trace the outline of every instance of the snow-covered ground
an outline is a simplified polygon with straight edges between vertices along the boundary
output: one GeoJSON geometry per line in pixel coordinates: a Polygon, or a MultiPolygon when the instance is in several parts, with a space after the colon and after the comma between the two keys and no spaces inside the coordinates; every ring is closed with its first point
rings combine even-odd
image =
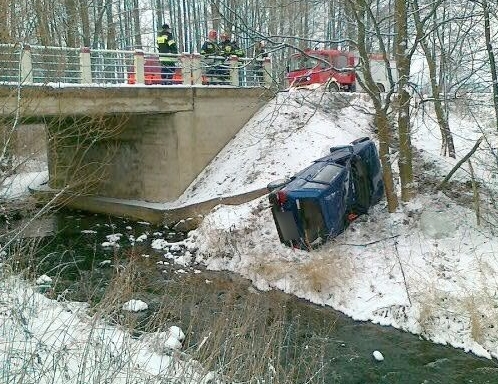
{"type": "MultiPolygon", "coordinates": [[[[203,370],[201,366],[179,350],[184,337],[183,331],[175,326],[170,327],[167,331],[144,334],[138,339],[118,327],[105,324],[98,316],[90,317],[87,313],[85,303],[60,302],[49,299],[22,281],[5,275],[2,270],[0,274],[0,383],[130,383],[139,384],[167,382],[186,383],[214,383],[214,373],[203,370]]],[[[137,301],[131,301],[123,304],[123,310],[135,312],[142,310],[144,303],[137,301]]],[[[37,281],[38,287],[49,285],[51,278],[42,275],[37,281]]]]}
{"type": "MultiPolygon", "coordinates": [[[[451,187],[454,199],[434,190],[434,180],[441,180],[470,149],[482,134],[486,132],[486,139],[472,159],[473,171],[483,187],[492,186],[496,165],[491,149],[497,138],[493,131],[493,116],[490,106],[481,100],[479,109],[472,113],[461,105],[453,105],[450,122],[457,152],[457,160],[440,156],[440,134],[432,111],[427,107],[413,111],[413,144],[416,149],[416,174],[423,172],[423,177],[417,179],[420,193],[413,201],[402,205],[396,213],[388,214],[384,200],[372,209],[370,214],[357,220],[341,235],[321,248],[312,252],[290,249],[280,243],[266,196],[239,206],[217,206],[192,235],[199,247],[196,260],[215,270],[230,270],[251,279],[260,290],[279,289],[322,305],[330,306],[354,318],[392,326],[421,335],[437,343],[449,344],[489,358],[498,356],[498,280],[495,275],[498,270],[498,242],[494,237],[494,228],[485,220],[493,220],[493,212],[488,210],[485,193],[481,193],[481,225],[476,225],[476,214],[473,208],[468,163],[451,178],[459,182],[451,187]]],[[[345,95],[324,94],[317,90],[282,93],[257,114],[186,191],[182,199],[202,200],[210,197],[234,194],[266,186],[268,182],[291,175],[308,165],[315,159],[327,154],[331,146],[346,144],[359,137],[368,136],[375,138],[372,125],[371,110],[364,98],[345,95]]]]}
{"type": "MultiPolygon", "coordinates": [[[[421,335],[435,342],[449,344],[489,358],[498,356],[498,278],[497,242],[493,237],[493,210],[486,210],[484,187],[493,185],[496,166],[491,151],[496,138],[489,132],[472,160],[473,172],[481,180],[482,218],[478,226],[473,206],[468,163],[455,173],[450,197],[432,188],[467,152],[484,132],[494,131],[491,109],[482,100],[473,115],[461,105],[452,112],[450,124],[455,138],[457,160],[439,156],[439,132],[431,109],[413,111],[413,144],[416,149],[416,174],[424,173],[417,179],[419,194],[414,200],[401,206],[396,213],[388,214],[384,200],[373,208],[370,213],[359,218],[341,235],[312,252],[290,249],[280,243],[266,196],[235,206],[218,205],[208,214],[198,229],[190,233],[187,240],[189,252],[177,257],[168,252],[167,256],[182,265],[201,263],[214,270],[229,270],[247,277],[261,290],[277,289],[341,311],[353,318],[392,326],[421,335]]],[[[96,382],[114,371],[110,383],[158,383],[164,377],[176,378],[178,382],[205,382],[215,376],[180,352],[182,331],[175,327],[164,333],[147,335],[140,339],[132,338],[124,331],[99,322],[88,316],[83,306],[50,300],[18,280],[10,281],[2,276],[0,288],[0,318],[2,323],[0,339],[1,380],[26,377],[59,383],[74,382],[96,382]],[[61,368],[59,376],[44,376],[50,362],[61,368]],[[90,355],[105,366],[80,365],[90,355]]],[[[347,94],[327,94],[303,90],[296,92],[283,92],[261,109],[198,177],[178,200],[178,204],[194,203],[218,197],[235,195],[262,188],[272,181],[290,176],[329,152],[331,146],[346,144],[362,136],[375,138],[370,105],[364,97],[347,94]]],[[[147,307],[147,303],[132,299],[121,310],[140,311],[147,307]]],[[[50,277],[40,277],[38,285],[50,285],[50,277]]],[[[172,244],[154,244],[161,249],[171,249],[172,244]]],[[[16,192],[25,184],[18,178],[16,192]]]]}

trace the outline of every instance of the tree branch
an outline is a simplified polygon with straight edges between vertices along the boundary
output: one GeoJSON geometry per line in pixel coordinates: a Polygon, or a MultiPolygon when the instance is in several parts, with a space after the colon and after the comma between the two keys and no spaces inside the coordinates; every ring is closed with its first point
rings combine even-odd
{"type": "Polygon", "coordinates": [[[456,171],[460,168],[463,163],[469,159],[478,148],[482,141],[484,137],[482,135],[476,142],[471,150],[457,163],[440,184],[437,189],[442,189],[456,171]]]}

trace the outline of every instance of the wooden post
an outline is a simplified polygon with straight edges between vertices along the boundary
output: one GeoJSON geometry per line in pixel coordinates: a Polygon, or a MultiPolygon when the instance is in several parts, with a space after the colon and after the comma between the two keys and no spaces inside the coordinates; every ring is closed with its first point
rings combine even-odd
{"type": "Polygon", "coordinates": [[[32,62],[31,49],[30,45],[26,44],[22,47],[21,60],[21,83],[33,83],[33,73],[32,62]]]}
{"type": "Polygon", "coordinates": [[[80,83],[85,84],[92,84],[91,61],[90,48],[88,47],[82,47],[80,51],[80,83]]]}

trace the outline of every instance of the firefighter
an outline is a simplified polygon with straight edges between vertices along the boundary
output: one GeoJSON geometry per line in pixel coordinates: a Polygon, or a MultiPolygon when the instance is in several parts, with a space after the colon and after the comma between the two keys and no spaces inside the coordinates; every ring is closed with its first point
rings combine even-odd
{"type": "Polygon", "coordinates": [[[177,44],[174,38],[169,25],[163,23],[162,28],[156,40],[158,46],[158,50],[160,55],[159,59],[161,64],[161,69],[162,85],[171,85],[172,81],[173,75],[176,69],[176,57],[169,56],[173,54],[178,54],[177,44]]]}
{"type": "Polygon", "coordinates": [[[218,36],[216,30],[211,30],[208,34],[208,38],[203,44],[201,48],[201,55],[204,55],[204,65],[206,68],[206,73],[210,78],[210,82],[214,84],[220,84],[224,82],[226,77],[226,70],[223,63],[222,53],[219,45],[217,40],[218,36]]]}
{"type": "Polygon", "coordinates": [[[208,38],[203,44],[201,48],[201,55],[212,56],[217,56],[221,54],[220,48],[217,41],[217,33],[215,30],[211,30],[208,34],[208,38]]]}
{"type": "Polygon", "coordinates": [[[230,41],[230,37],[228,33],[222,33],[221,38],[220,48],[223,56],[228,57],[234,55],[238,57],[243,57],[244,53],[239,47],[235,40],[230,41]]]}
{"type": "Polygon", "coordinates": [[[221,33],[221,40],[220,45],[221,53],[225,59],[224,69],[223,74],[224,80],[223,84],[230,84],[230,74],[228,68],[230,65],[228,59],[232,56],[242,57],[244,54],[242,50],[238,46],[235,40],[230,41],[230,35],[227,33],[221,33]]]}

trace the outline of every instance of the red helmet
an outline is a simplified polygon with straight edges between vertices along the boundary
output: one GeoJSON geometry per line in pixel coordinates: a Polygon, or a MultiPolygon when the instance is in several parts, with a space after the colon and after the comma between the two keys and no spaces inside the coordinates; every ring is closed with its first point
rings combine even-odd
{"type": "Polygon", "coordinates": [[[209,39],[213,39],[213,40],[217,38],[217,32],[214,30],[210,30],[208,34],[209,39]]]}

